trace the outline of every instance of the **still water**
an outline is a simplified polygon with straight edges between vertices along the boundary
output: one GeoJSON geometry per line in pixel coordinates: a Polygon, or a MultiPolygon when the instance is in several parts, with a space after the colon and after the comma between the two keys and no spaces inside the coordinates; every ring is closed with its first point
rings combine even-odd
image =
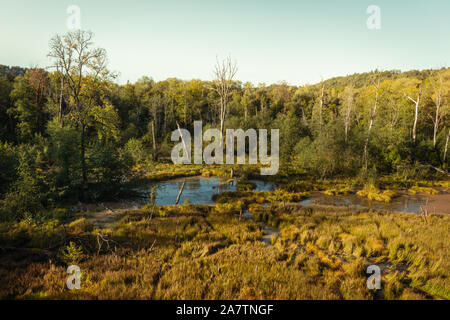
{"type": "MultiPolygon", "coordinates": [[[[215,205],[214,201],[212,200],[212,196],[221,192],[236,191],[236,181],[227,184],[227,179],[215,177],[209,177],[193,176],[195,177],[180,178],[152,183],[143,188],[139,188],[139,192],[145,197],[147,196],[154,186],[156,186],[156,205],[171,205],[175,204],[178,195],[183,182],[186,181],[182,194],[180,198],[179,204],[183,203],[188,199],[191,204],[200,204],[215,205]]],[[[276,188],[275,184],[256,180],[249,180],[257,185],[255,191],[272,191],[276,188]]]]}
{"type": "MultiPolygon", "coordinates": [[[[194,177],[180,178],[152,183],[138,189],[139,193],[144,197],[144,201],[147,201],[150,192],[155,185],[156,187],[156,205],[174,205],[184,180],[186,182],[179,203],[180,204],[184,203],[187,199],[192,204],[200,204],[215,205],[212,196],[221,192],[236,191],[236,182],[226,183],[227,179],[215,177],[211,177],[193,176],[194,177]]],[[[341,206],[356,208],[354,209],[368,208],[398,212],[405,212],[420,213],[420,207],[426,205],[426,197],[414,195],[404,194],[394,197],[390,203],[373,201],[354,195],[347,195],[329,196],[319,192],[314,192],[306,199],[299,202],[302,206],[318,205],[341,206]]],[[[257,185],[255,191],[272,191],[276,189],[276,184],[257,180],[250,180],[257,185]]]]}
{"type": "MultiPolygon", "coordinates": [[[[227,179],[215,177],[211,177],[193,176],[195,177],[180,178],[152,183],[144,187],[138,189],[142,196],[144,201],[147,202],[149,194],[153,187],[156,186],[156,205],[172,205],[176,202],[180,189],[185,181],[183,192],[180,198],[179,204],[184,203],[187,199],[192,204],[198,204],[215,205],[212,196],[221,192],[236,191],[236,182],[226,183],[227,179]]],[[[347,195],[329,196],[319,192],[314,192],[307,198],[298,203],[304,206],[316,205],[339,206],[351,207],[356,209],[367,208],[400,212],[405,212],[420,213],[420,207],[426,205],[426,198],[407,194],[403,194],[393,199],[391,203],[385,203],[373,201],[353,195],[347,195]]],[[[280,234],[280,229],[271,227],[264,225],[265,234],[261,240],[269,246],[271,243],[271,238],[280,234]]],[[[257,185],[255,191],[272,191],[276,189],[276,184],[257,180],[250,180],[257,185]]],[[[252,219],[251,213],[246,209],[243,214],[248,219],[252,219]]]]}
{"type": "Polygon", "coordinates": [[[306,199],[301,201],[300,204],[304,206],[315,205],[343,206],[357,209],[366,208],[370,208],[378,210],[386,210],[396,212],[403,212],[420,213],[420,207],[426,205],[426,198],[421,196],[405,194],[400,195],[392,199],[390,203],[385,203],[376,201],[372,201],[355,195],[345,195],[329,196],[319,192],[311,193],[311,196],[306,199]]]}

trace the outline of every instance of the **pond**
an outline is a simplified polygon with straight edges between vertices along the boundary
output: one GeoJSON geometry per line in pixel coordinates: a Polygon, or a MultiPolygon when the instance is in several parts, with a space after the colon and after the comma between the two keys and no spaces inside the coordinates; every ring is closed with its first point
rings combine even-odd
{"type": "MultiPolygon", "coordinates": [[[[178,196],[181,186],[185,183],[183,191],[178,204],[182,204],[188,200],[192,204],[199,204],[214,205],[215,203],[212,199],[213,195],[223,192],[236,191],[236,181],[227,184],[228,179],[215,177],[211,177],[193,176],[193,177],[180,178],[150,183],[144,187],[137,189],[141,196],[140,204],[148,203],[148,198],[150,193],[154,186],[156,186],[156,205],[174,205],[178,196]]],[[[450,212],[448,193],[435,196],[411,195],[405,192],[400,192],[398,196],[392,199],[390,203],[371,201],[353,194],[345,195],[329,196],[320,192],[312,192],[308,198],[298,202],[303,206],[319,205],[330,206],[341,206],[358,209],[367,208],[397,212],[402,212],[421,213],[421,206],[426,206],[428,201],[428,207],[431,213],[432,211],[430,204],[435,204],[444,203],[443,208],[450,212]]],[[[266,225],[262,225],[265,232],[261,240],[268,245],[271,245],[271,238],[280,234],[280,229],[271,227],[266,225]]],[[[277,188],[276,184],[259,180],[249,180],[256,185],[255,191],[273,191],[277,188]]],[[[252,215],[248,210],[244,210],[243,214],[246,219],[253,219],[252,215]]],[[[133,202],[133,207],[137,209],[140,203],[133,202]]],[[[443,212],[442,207],[442,205],[439,210],[443,212]]],[[[264,204],[265,207],[270,204],[264,204]]]]}
{"type": "Polygon", "coordinates": [[[379,210],[386,210],[396,212],[401,212],[420,213],[421,206],[425,206],[427,203],[427,197],[416,195],[402,194],[392,199],[390,203],[387,203],[369,200],[369,199],[350,194],[351,195],[343,195],[329,196],[319,192],[314,192],[307,199],[300,201],[300,204],[304,206],[316,205],[335,206],[343,206],[357,209],[368,208],[379,210]]]}
{"type": "MultiPolygon", "coordinates": [[[[185,181],[185,185],[178,204],[181,204],[188,200],[192,204],[199,204],[214,205],[215,203],[212,199],[213,195],[223,192],[236,191],[236,180],[231,183],[227,183],[227,179],[215,177],[211,177],[193,176],[194,177],[180,178],[152,183],[138,190],[147,202],[148,196],[154,186],[156,186],[156,205],[174,205],[177,199],[180,189],[185,181]]],[[[259,180],[249,180],[256,185],[255,191],[274,191],[276,187],[275,183],[266,182],[259,180]]],[[[265,233],[261,240],[269,246],[273,235],[279,235],[279,229],[264,226],[265,233]]],[[[246,209],[243,214],[248,219],[252,219],[251,213],[246,209]]]]}
{"type": "MultiPolygon", "coordinates": [[[[215,177],[211,177],[193,176],[194,177],[180,178],[152,183],[137,190],[141,193],[143,197],[147,197],[155,184],[156,186],[156,205],[174,205],[183,182],[186,181],[182,194],[179,201],[179,205],[183,203],[188,199],[191,204],[202,204],[213,205],[215,204],[211,197],[214,195],[223,192],[232,191],[236,191],[236,181],[227,184],[227,179],[215,177]]],[[[272,183],[258,180],[249,180],[257,185],[255,191],[272,191],[276,189],[276,185],[272,183]]]]}
{"type": "MultiPolygon", "coordinates": [[[[178,204],[183,204],[187,199],[192,204],[198,204],[215,205],[212,196],[221,192],[236,191],[236,181],[228,183],[226,178],[213,177],[191,176],[193,177],[179,178],[151,183],[136,190],[141,194],[142,198],[141,203],[147,203],[150,191],[156,185],[156,205],[174,205],[184,180],[186,183],[178,204]]],[[[304,206],[316,205],[335,206],[343,206],[357,209],[368,208],[379,210],[386,210],[396,212],[402,212],[421,213],[421,206],[426,206],[428,201],[428,208],[431,213],[434,210],[444,213],[450,212],[450,207],[448,199],[449,193],[431,196],[419,195],[412,195],[405,192],[400,192],[397,197],[394,197],[390,203],[371,201],[353,194],[345,195],[329,196],[319,192],[312,192],[310,196],[298,203],[304,206]]],[[[257,185],[255,191],[272,191],[276,189],[276,184],[259,180],[249,180],[257,185]]]]}

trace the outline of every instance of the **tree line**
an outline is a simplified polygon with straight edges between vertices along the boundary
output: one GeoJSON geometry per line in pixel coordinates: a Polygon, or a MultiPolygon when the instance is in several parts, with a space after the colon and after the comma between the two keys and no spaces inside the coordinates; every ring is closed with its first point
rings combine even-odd
{"type": "Polygon", "coordinates": [[[116,74],[108,69],[107,51],[94,45],[92,32],[78,31],[52,37],[48,51],[53,64],[45,68],[11,68],[0,65],[0,166],[0,196],[5,216],[33,212],[64,201],[97,199],[108,195],[113,198],[121,190],[120,185],[129,178],[131,170],[137,164],[151,166],[154,161],[168,157],[173,144],[170,140],[170,133],[180,126],[192,131],[194,120],[203,120],[204,128],[215,127],[222,131],[226,128],[280,129],[280,167],[320,178],[366,174],[397,174],[410,178],[429,175],[435,171],[445,175],[449,165],[448,147],[450,135],[450,69],[414,71],[376,71],[330,79],[314,85],[294,86],[283,82],[271,85],[246,83],[236,80],[237,66],[230,58],[217,62],[214,71],[215,77],[213,81],[168,79],[159,82],[145,76],[134,83],[120,85],[115,82],[116,74]]]}

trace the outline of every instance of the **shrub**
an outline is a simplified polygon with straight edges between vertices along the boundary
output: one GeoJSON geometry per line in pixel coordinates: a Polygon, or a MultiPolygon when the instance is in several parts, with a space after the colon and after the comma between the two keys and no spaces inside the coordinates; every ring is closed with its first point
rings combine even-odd
{"type": "Polygon", "coordinates": [[[125,146],[125,151],[129,153],[133,160],[136,164],[140,163],[146,159],[147,155],[147,153],[141,140],[133,138],[132,138],[130,139],[129,139],[125,146]]]}
{"type": "Polygon", "coordinates": [[[366,197],[370,200],[373,200],[385,202],[389,203],[394,196],[395,196],[395,192],[391,190],[388,190],[382,191],[377,188],[372,184],[368,184],[361,190],[357,192],[357,195],[362,197],[366,197]]]}
{"type": "Polygon", "coordinates": [[[72,264],[76,264],[80,262],[83,253],[83,249],[82,246],[76,246],[76,244],[75,243],[71,241],[61,252],[62,259],[65,263],[69,265],[72,264]]]}

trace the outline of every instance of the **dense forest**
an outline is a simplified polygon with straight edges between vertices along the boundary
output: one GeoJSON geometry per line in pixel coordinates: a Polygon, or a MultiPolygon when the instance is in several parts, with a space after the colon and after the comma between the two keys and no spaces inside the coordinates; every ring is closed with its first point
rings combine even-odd
{"type": "Polygon", "coordinates": [[[305,173],[317,179],[337,177],[374,176],[395,174],[408,178],[429,177],[434,174],[445,175],[450,164],[448,149],[450,133],[450,69],[414,71],[376,71],[330,79],[313,85],[295,86],[284,83],[262,84],[243,83],[231,77],[226,79],[229,89],[224,96],[216,89],[218,78],[211,81],[171,79],[156,81],[146,75],[136,82],[120,85],[115,82],[116,74],[108,69],[106,51],[93,45],[91,33],[81,31],[55,37],[50,41],[49,56],[54,63],[47,68],[25,68],[0,66],[0,167],[1,218],[15,218],[41,211],[62,202],[87,201],[118,195],[121,185],[132,177],[137,168],[150,168],[154,163],[169,158],[171,147],[170,134],[178,125],[192,131],[194,120],[203,120],[204,128],[219,127],[223,119],[225,128],[280,128],[280,169],[305,173]]]}

